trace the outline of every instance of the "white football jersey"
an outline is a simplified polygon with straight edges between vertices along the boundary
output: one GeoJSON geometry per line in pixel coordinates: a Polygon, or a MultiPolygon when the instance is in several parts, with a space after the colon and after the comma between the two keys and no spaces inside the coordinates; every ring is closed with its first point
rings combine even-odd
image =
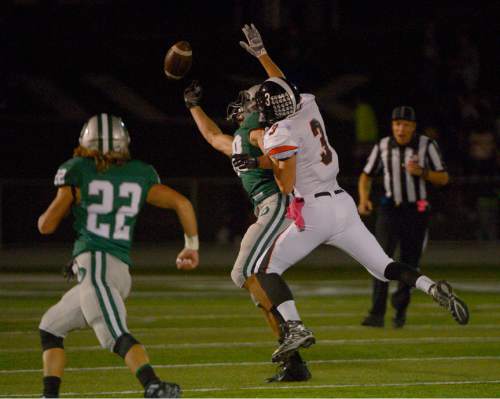
{"type": "Polygon", "coordinates": [[[296,113],[276,123],[266,130],[264,137],[264,148],[267,155],[276,159],[283,159],[288,158],[296,154],[296,178],[294,190],[295,195],[300,197],[325,191],[333,191],[339,187],[336,178],[339,171],[338,158],[337,154],[328,141],[325,130],[324,122],[313,95],[309,94],[301,94],[301,100],[296,113]]]}

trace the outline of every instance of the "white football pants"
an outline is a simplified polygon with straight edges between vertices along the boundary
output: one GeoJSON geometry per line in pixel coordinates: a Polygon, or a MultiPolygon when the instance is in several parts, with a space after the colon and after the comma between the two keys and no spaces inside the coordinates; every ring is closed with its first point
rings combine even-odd
{"type": "Polygon", "coordinates": [[[92,327],[102,347],[112,351],[118,337],[128,331],[126,323],[126,311],[124,300],[128,297],[131,287],[131,277],[129,271],[129,266],[114,256],[101,251],[82,253],[75,258],[75,265],[72,270],[78,271],[78,284],[64,294],[60,301],[49,309],[42,318],[39,328],[59,337],[65,337],[70,331],[83,328],[88,324],[92,327]]]}
{"type": "Polygon", "coordinates": [[[346,191],[338,194],[331,193],[331,196],[323,196],[316,198],[312,195],[305,197],[302,212],[306,228],[301,232],[293,222],[277,239],[270,255],[268,265],[263,265],[267,273],[276,273],[280,275],[293,265],[302,259],[321,244],[332,245],[344,251],[366,268],[373,276],[382,281],[388,281],[384,276],[385,269],[393,260],[383,250],[375,238],[361,220],[354,201],[346,191]]]}

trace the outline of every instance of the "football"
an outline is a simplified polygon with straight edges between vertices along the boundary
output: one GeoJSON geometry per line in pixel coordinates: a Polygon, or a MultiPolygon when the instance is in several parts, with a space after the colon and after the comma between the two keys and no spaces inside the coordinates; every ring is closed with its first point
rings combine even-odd
{"type": "Polygon", "coordinates": [[[186,41],[179,41],[172,46],[168,51],[165,56],[164,61],[164,71],[168,79],[178,80],[184,77],[191,68],[192,60],[192,50],[190,44],[186,41]]]}

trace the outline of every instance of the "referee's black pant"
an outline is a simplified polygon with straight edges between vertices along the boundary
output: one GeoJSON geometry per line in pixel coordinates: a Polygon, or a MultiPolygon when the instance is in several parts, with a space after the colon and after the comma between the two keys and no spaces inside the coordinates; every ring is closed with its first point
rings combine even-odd
{"type": "MultiPolygon", "coordinates": [[[[397,206],[390,204],[380,206],[376,223],[376,237],[379,242],[388,256],[393,257],[398,243],[400,247],[400,261],[418,270],[419,268],[419,263],[427,233],[429,214],[429,210],[419,211],[414,204],[404,204],[397,206]]],[[[385,315],[389,283],[374,279],[373,284],[372,308],[370,311],[370,315],[383,317],[385,315]]],[[[407,308],[410,302],[410,295],[411,287],[399,281],[397,290],[393,294],[391,298],[391,302],[396,311],[396,318],[405,320],[407,308]]]]}

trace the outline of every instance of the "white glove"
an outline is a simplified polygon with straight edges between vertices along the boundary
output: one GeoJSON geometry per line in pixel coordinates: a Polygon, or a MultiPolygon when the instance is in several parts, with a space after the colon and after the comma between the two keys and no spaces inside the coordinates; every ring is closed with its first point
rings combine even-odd
{"type": "Polygon", "coordinates": [[[267,53],[265,48],[260,34],[256,27],[255,27],[253,23],[250,26],[245,24],[242,30],[248,42],[240,41],[239,43],[241,47],[242,47],[252,55],[257,58],[267,53]]]}

